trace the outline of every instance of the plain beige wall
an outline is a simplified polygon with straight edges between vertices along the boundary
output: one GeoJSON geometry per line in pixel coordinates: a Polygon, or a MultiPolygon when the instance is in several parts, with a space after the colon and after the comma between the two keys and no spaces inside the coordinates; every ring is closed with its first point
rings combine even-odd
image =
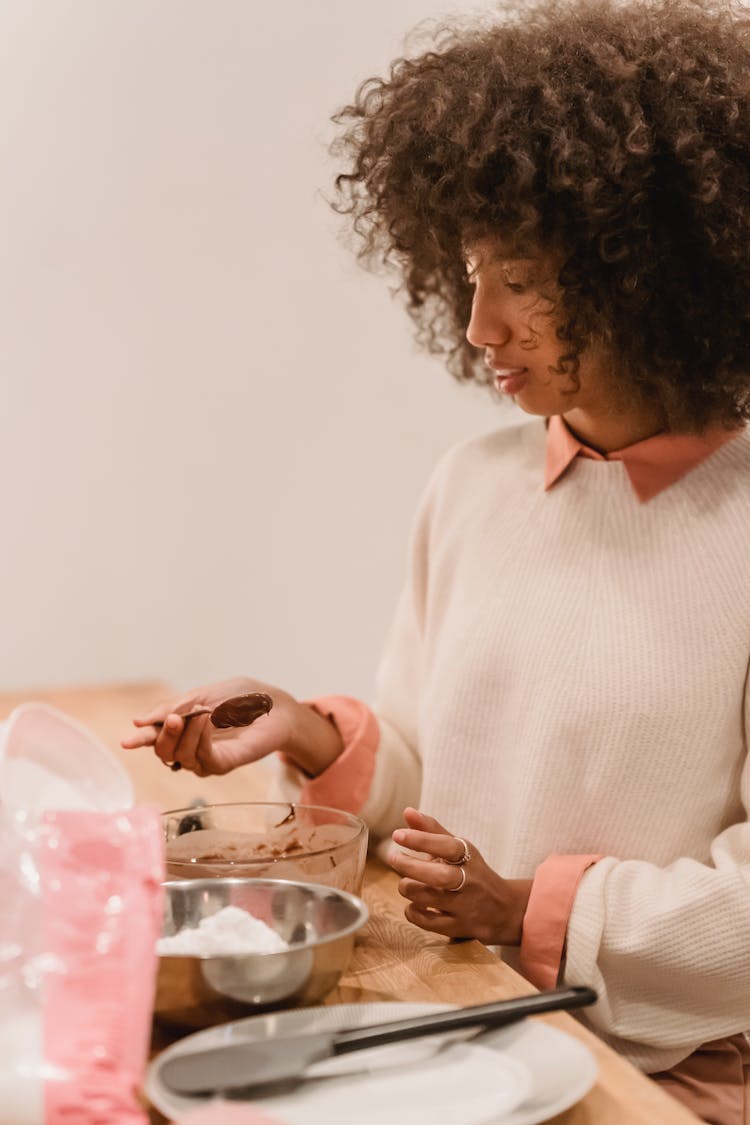
{"type": "Polygon", "coordinates": [[[416,20],[452,9],[424,0],[302,0],[261,6],[250,0],[6,0],[0,7],[0,307],[2,506],[0,689],[162,676],[182,687],[243,671],[304,694],[332,690],[370,696],[380,649],[401,582],[408,531],[416,501],[436,458],[454,441],[512,418],[480,391],[456,386],[437,361],[417,354],[408,320],[382,281],[359,270],[336,239],[340,224],[320,196],[331,184],[328,115],[350,97],[359,80],[385,67],[416,20]]]}

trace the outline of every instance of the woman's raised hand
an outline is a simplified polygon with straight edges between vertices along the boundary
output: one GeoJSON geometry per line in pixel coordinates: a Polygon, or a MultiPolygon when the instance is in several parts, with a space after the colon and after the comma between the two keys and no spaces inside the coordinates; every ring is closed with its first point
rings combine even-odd
{"type": "Polygon", "coordinates": [[[335,759],[344,747],[335,725],[283,690],[250,678],[241,677],[198,688],[182,696],[168,700],[133,720],[137,733],[121,741],[124,749],[151,748],[166,765],[177,763],[201,777],[227,773],[236,767],[254,762],[274,752],[284,751],[294,763],[311,776],[317,775],[335,759]],[[199,707],[214,708],[226,698],[262,691],[272,697],[272,709],[247,727],[218,729],[211,724],[209,714],[203,714],[186,721],[184,715],[199,707]]]}
{"type": "Polygon", "coordinates": [[[455,938],[474,938],[488,945],[520,945],[523,918],[528,904],[532,880],[506,880],[488,866],[474,845],[467,839],[454,836],[435,819],[409,807],[403,814],[408,827],[393,832],[393,841],[402,847],[425,854],[427,858],[418,858],[393,849],[389,856],[390,865],[400,876],[399,893],[410,902],[404,913],[408,920],[427,930],[455,938]]]}

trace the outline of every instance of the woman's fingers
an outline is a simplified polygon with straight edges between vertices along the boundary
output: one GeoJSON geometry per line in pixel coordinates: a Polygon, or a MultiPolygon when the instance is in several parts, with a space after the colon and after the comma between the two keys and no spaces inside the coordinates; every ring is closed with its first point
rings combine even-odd
{"type": "Polygon", "coordinates": [[[144,715],[133,718],[133,726],[142,727],[163,723],[167,715],[190,711],[195,704],[193,696],[188,696],[163,702],[157,705],[150,711],[144,715]]]}
{"type": "Polygon", "coordinates": [[[409,902],[404,912],[407,919],[424,929],[456,939],[472,938],[494,945],[518,945],[521,941],[523,916],[528,904],[532,880],[506,880],[489,867],[472,842],[448,832],[436,819],[407,807],[404,816],[409,828],[394,830],[393,841],[410,851],[391,850],[387,861],[401,877],[399,892],[409,902]]]}
{"type": "Polygon", "coordinates": [[[137,728],[143,728],[162,723],[166,715],[170,713],[169,709],[150,713],[146,716],[136,717],[132,719],[133,725],[137,728]]]}
{"type": "Polygon", "coordinates": [[[406,879],[410,879],[439,892],[449,892],[457,890],[465,884],[465,870],[457,871],[456,867],[466,861],[467,853],[474,850],[464,840],[451,835],[436,819],[408,806],[403,813],[409,827],[405,829],[398,829],[393,832],[393,839],[395,843],[414,852],[423,853],[432,858],[427,860],[398,851],[392,851],[388,859],[392,867],[406,879]]]}
{"type": "Polygon", "coordinates": [[[460,862],[465,854],[464,841],[450,835],[419,831],[410,829],[397,829],[393,834],[394,842],[413,851],[426,853],[438,859],[455,864],[460,862]]]}
{"type": "Polygon", "coordinates": [[[395,871],[403,877],[419,882],[438,891],[454,891],[464,884],[461,872],[458,868],[444,863],[418,859],[402,853],[391,852],[389,859],[390,864],[395,871]]]}
{"type": "Polygon", "coordinates": [[[161,760],[167,764],[171,764],[175,759],[176,750],[183,732],[185,725],[181,717],[175,714],[169,714],[165,719],[163,725],[156,732],[157,736],[154,745],[154,751],[161,760]]]}
{"type": "Polygon", "coordinates": [[[451,835],[450,831],[441,824],[433,817],[427,815],[412,807],[407,807],[404,811],[404,818],[410,828],[440,835],[451,835]]]}
{"type": "Polygon", "coordinates": [[[404,912],[406,918],[414,924],[426,930],[449,937],[460,936],[460,926],[454,917],[443,912],[429,910],[410,903],[404,912]]]}
{"type": "Polygon", "coordinates": [[[158,729],[153,726],[147,726],[142,728],[135,734],[121,740],[120,745],[125,749],[135,749],[150,746],[154,746],[159,733],[158,729]]]}
{"type": "MultiPolygon", "coordinates": [[[[198,776],[203,777],[214,775],[222,775],[230,770],[233,765],[231,758],[227,754],[228,744],[236,744],[237,732],[233,730],[216,730],[208,719],[203,725],[195,751],[195,762],[194,771],[198,776]],[[221,744],[221,753],[217,753],[217,743],[221,744]]],[[[245,732],[240,731],[240,736],[245,732]]]]}
{"type": "MultiPolygon", "coordinates": [[[[209,723],[209,715],[203,715],[192,719],[187,723],[180,720],[180,724],[182,728],[182,733],[174,747],[172,761],[178,762],[183,768],[196,772],[197,755],[202,739],[206,734],[206,729],[209,723]]],[[[171,726],[171,718],[167,720],[167,727],[171,726]]]]}
{"type": "MultiPolygon", "coordinates": [[[[417,881],[409,879],[401,879],[398,888],[399,894],[417,906],[425,908],[430,907],[452,916],[455,914],[458,904],[451,891],[439,891],[417,881]]],[[[458,883],[458,878],[454,881],[458,883]]]]}
{"type": "MultiPolygon", "coordinates": [[[[159,704],[146,714],[133,718],[132,723],[138,729],[135,733],[121,740],[120,745],[125,749],[136,749],[149,746],[156,747],[157,741],[161,738],[165,722],[173,715],[179,718],[179,713],[191,710],[194,705],[192,697],[185,697],[159,704]]],[[[180,721],[179,726],[174,722],[172,733],[180,734],[182,725],[180,721]]],[[[160,752],[159,756],[164,757],[160,752]]]]}
{"type": "Polygon", "coordinates": [[[468,860],[471,854],[482,860],[471,843],[455,836],[436,819],[408,806],[403,813],[408,828],[394,830],[393,839],[396,844],[413,852],[424,853],[425,858],[394,850],[389,854],[389,861],[394,870],[402,876],[398,889],[400,894],[409,901],[404,914],[409,921],[428,931],[452,938],[462,937],[475,928],[470,920],[471,903],[476,896],[477,886],[472,887],[468,897],[459,893],[465,889],[469,881],[468,860]]]}

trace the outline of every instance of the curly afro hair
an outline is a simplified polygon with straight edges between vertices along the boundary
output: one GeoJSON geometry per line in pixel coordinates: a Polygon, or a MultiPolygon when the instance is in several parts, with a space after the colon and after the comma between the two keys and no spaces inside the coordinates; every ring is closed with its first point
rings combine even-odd
{"type": "Polygon", "coordinates": [[[509,0],[487,21],[439,26],[428,50],[395,61],[387,78],[369,78],[333,120],[341,128],[332,148],[347,168],[337,176],[334,208],[349,219],[359,258],[368,266],[395,269],[421,345],[447,357],[449,369],[460,379],[490,382],[479,351],[464,339],[472,301],[463,258],[466,245],[481,238],[498,244],[505,256],[541,254],[555,261],[560,367],[576,376],[579,356],[590,341],[605,342],[623,394],[659,407],[669,429],[699,433],[711,424],[736,425],[750,416],[750,13],[728,0],[522,0],[509,0]]]}

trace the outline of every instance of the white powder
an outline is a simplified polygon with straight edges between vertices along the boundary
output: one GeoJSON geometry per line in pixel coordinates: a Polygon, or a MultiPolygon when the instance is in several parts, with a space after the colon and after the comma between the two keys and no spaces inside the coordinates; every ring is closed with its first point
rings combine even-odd
{"type": "Polygon", "coordinates": [[[93,811],[98,808],[94,794],[88,792],[89,786],[74,777],[69,779],[59,773],[32,759],[10,757],[5,760],[0,768],[0,785],[4,803],[12,806],[37,810],[56,809],[93,811]]]}
{"type": "Polygon", "coordinates": [[[157,940],[157,952],[161,955],[186,954],[196,956],[215,955],[228,956],[262,952],[279,952],[287,950],[289,946],[278,934],[265,923],[242,909],[232,906],[228,906],[203,919],[196,928],[184,928],[174,935],[157,940]]]}

